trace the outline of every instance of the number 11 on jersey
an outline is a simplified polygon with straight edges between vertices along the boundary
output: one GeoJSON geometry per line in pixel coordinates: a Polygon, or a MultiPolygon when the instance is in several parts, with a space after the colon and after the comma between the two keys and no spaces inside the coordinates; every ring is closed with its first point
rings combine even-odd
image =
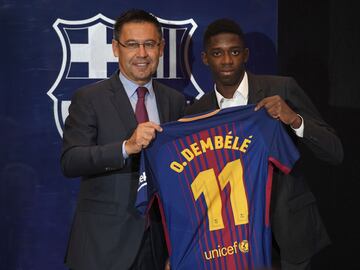
{"type": "Polygon", "coordinates": [[[222,216],[222,209],[221,190],[222,192],[229,183],[230,187],[230,199],[235,225],[248,224],[248,206],[244,184],[243,169],[240,159],[235,160],[227,163],[219,174],[217,180],[214,170],[212,169],[205,170],[199,173],[194,180],[191,185],[192,192],[195,200],[197,200],[203,193],[207,207],[207,212],[209,224],[209,231],[224,229],[224,224],[222,216]],[[220,185],[221,192],[219,189],[220,185]]]}

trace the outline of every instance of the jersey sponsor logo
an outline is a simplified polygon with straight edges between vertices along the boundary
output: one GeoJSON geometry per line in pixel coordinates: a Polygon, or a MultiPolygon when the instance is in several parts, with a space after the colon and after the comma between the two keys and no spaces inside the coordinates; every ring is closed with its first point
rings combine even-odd
{"type": "Polygon", "coordinates": [[[137,191],[139,192],[141,189],[147,185],[147,183],[146,179],[147,179],[145,171],[141,173],[139,177],[139,186],[137,191]]]}
{"type": "Polygon", "coordinates": [[[218,245],[216,249],[209,250],[203,252],[205,260],[211,260],[216,259],[222,257],[230,256],[235,254],[236,255],[239,251],[242,253],[248,253],[249,251],[249,244],[247,240],[243,240],[239,243],[238,241],[234,241],[232,245],[226,246],[222,246],[218,245]]]}
{"type": "MultiPolygon", "coordinates": [[[[55,123],[58,131],[61,137],[64,123],[67,116],[71,98],[74,90],[84,85],[100,79],[108,78],[118,65],[118,61],[113,55],[111,43],[112,40],[114,20],[111,19],[101,14],[97,14],[96,16],[82,20],[66,20],[58,18],[53,25],[53,27],[61,43],[62,55],[62,62],[57,78],[47,93],[53,102],[53,111],[55,123]]],[[[161,24],[166,45],[164,54],[160,59],[155,78],[167,80],[176,80],[183,79],[190,80],[197,92],[196,97],[199,98],[204,93],[196,81],[191,72],[189,57],[189,47],[191,38],[198,26],[193,19],[181,20],[168,20],[157,17],[161,24]]]]}

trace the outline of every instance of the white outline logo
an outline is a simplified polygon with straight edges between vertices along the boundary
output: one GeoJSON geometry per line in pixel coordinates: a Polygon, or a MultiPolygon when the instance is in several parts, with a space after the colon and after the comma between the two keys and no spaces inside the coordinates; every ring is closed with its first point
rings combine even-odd
{"type": "MultiPolygon", "coordinates": [[[[91,18],[83,20],[71,20],[57,19],[53,26],[60,40],[63,54],[61,67],[57,78],[46,94],[53,100],[53,109],[54,117],[57,129],[62,138],[62,127],[68,114],[68,109],[70,105],[70,100],[59,100],[54,93],[62,81],[66,80],[83,79],[104,79],[108,77],[107,70],[107,63],[117,63],[117,59],[112,54],[111,44],[106,43],[107,37],[107,31],[113,29],[114,20],[111,19],[99,13],[95,16],[91,18]],[[79,44],[71,43],[67,33],[72,30],[88,30],[88,44],[79,44]],[[70,72],[74,63],[84,63],[88,65],[88,72],[87,76],[75,75],[70,72]]],[[[177,79],[181,78],[176,68],[179,55],[182,59],[186,74],[197,92],[197,99],[201,97],[204,93],[196,81],[191,71],[189,60],[188,58],[190,41],[197,27],[197,25],[193,19],[189,19],[180,21],[172,20],[167,20],[157,17],[159,21],[162,25],[163,31],[168,30],[168,36],[166,42],[169,47],[169,53],[166,65],[169,73],[164,77],[164,59],[160,59],[157,73],[157,77],[161,79],[177,79]],[[177,38],[177,30],[181,37],[177,38]],[[180,55],[181,51],[184,52],[180,55]]]]}

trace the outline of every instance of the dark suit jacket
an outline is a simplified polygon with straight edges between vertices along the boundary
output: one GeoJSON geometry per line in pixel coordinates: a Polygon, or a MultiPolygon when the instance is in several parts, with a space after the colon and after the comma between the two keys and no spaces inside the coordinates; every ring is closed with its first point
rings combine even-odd
{"type": "MultiPolygon", "coordinates": [[[[61,164],[64,175],[68,177],[82,177],[75,216],[73,222],[65,262],[71,268],[78,270],[109,270],[128,269],[132,264],[139,249],[143,235],[146,221],[137,212],[134,206],[138,181],[139,155],[134,155],[125,161],[122,154],[122,144],[124,140],[129,138],[137,126],[137,122],[129,100],[116,72],[110,78],[94,84],[83,87],[74,94],[69,110],[69,115],[65,123],[61,164]]],[[[155,81],[153,83],[161,123],[178,119],[182,116],[185,104],[184,97],[178,92],[155,81]]],[[[160,260],[161,254],[156,257],[160,260]]]]}
{"type": "MultiPolygon", "coordinates": [[[[301,158],[293,169],[290,175],[284,175],[276,170],[274,174],[271,204],[271,221],[274,237],[280,249],[281,258],[289,262],[297,263],[309,258],[318,251],[330,243],[327,233],[317,209],[315,198],[307,186],[304,171],[306,167],[306,160],[301,158]]],[[[248,104],[255,104],[265,97],[276,95],[281,96],[293,110],[304,118],[304,137],[299,139],[288,126],[289,134],[294,140],[300,151],[309,150],[319,159],[333,164],[340,163],[343,157],[342,145],[334,130],[322,119],[315,107],[293,78],[288,77],[255,75],[248,73],[249,93],[248,104]]],[[[205,95],[198,101],[186,109],[185,114],[194,114],[219,108],[214,90],[205,95]]]]}

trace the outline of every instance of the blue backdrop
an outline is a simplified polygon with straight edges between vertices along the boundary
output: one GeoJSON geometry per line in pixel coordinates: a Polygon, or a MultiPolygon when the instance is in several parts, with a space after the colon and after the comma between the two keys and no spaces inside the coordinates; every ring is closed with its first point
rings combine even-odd
{"type": "Polygon", "coordinates": [[[1,61],[0,66],[0,137],[0,269],[51,270],[64,269],[63,260],[78,189],[78,180],[69,180],[63,177],[60,170],[59,160],[63,122],[67,115],[67,110],[72,93],[80,86],[106,77],[116,70],[117,65],[111,51],[112,22],[116,17],[129,8],[142,8],[156,15],[162,23],[167,49],[156,74],[159,79],[183,92],[190,100],[212,89],[212,83],[209,71],[201,62],[202,36],[205,26],[215,19],[223,17],[231,18],[239,22],[246,34],[250,53],[249,69],[256,73],[276,73],[277,1],[252,0],[196,1],[136,1],[110,1],[102,2],[91,0],[87,1],[21,0],[16,1],[2,0],[0,6],[1,61]]]}

